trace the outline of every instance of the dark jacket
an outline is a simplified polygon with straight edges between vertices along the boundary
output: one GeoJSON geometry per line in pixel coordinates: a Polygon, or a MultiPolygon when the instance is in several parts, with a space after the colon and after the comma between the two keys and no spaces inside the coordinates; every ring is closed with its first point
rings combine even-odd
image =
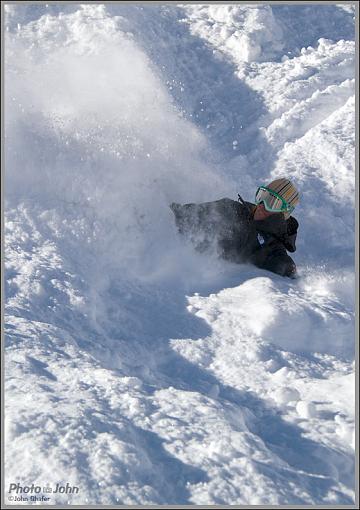
{"type": "Polygon", "coordinates": [[[293,216],[286,220],[283,214],[274,214],[264,220],[256,221],[252,218],[256,206],[248,201],[242,203],[226,198],[217,201],[198,204],[187,204],[183,205],[174,203],[170,206],[175,216],[176,224],[180,233],[188,237],[199,251],[204,251],[215,247],[218,255],[227,260],[238,263],[251,262],[257,266],[285,276],[295,277],[296,267],[294,262],[286,251],[294,252],[296,248],[295,243],[298,226],[297,221],[293,216]]]}

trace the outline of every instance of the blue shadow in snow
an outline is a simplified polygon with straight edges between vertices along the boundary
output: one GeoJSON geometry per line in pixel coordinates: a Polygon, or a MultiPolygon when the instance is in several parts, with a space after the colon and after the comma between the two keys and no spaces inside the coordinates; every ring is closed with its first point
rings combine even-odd
{"type": "Polygon", "coordinates": [[[283,38],[285,45],[279,58],[284,54],[289,53],[293,53],[297,54],[301,48],[310,46],[316,47],[319,39],[324,38],[329,39],[335,42],[342,39],[349,40],[355,40],[355,26],[353,14],[336,5],[327,5],[325,2],[321,4],[303,5],[270,5],[276,20],[280,25],[283,31],[283,38]]]}
{"type": "MultiPolygon", "coordinates": [[[[295,424],[291,424],[282,418],[281,414],[252,392],[242,391],[230,386],[222,384],[215,376],[191,363],[171,350],[165,363],[158,367],[164,386],[171,386],[183,391],[196,391],[208,398],[214,398],[211,391],[216,385],[219,389],[219,393],[216,399],[223,404],[229,403],[236,409],[243,410],[247,409],[253,417],[246,420],[246,425],[250,433],[262,440],[266,448],[279,458],[280,462],[268,464],[255,461],[258,470],[266,476],[270,477],[272,481],[279,489],[280,504],[305,504],[307,500],[294,494],[291,484],[305,488],[315,504],[323,504],[330,490],[334,490],[334,484],[338,481],[353,490],[355,485],[354,472],[354,456],[341,452],[336,448],[330,448],[305,437],[301,428],[295,424]]],[[[338,494],[338,504],[353,504],[352,498],[343,494],[338,494]]],[[[226,502],[219,500],[216,504],[226,504],[226,502]]]]}
{"type": "MultiPolygon", "coordinates": [[[[164,300],[164,295],[155,293],[152,303],[149,307],[149,296],[139,286],[138,295],[128,298],[126,307],[133,300],[133,311],[127,308],[125,316],[135,314],[141,324],[141,328],[134,318],[132,330],[135,336],[126,340],[131,343],[136,343],[142,356],[135,358],[137,363],[127,365],[126,375],[138,377],[142,380],[144,390],[150,395],[161,389],[172,387],[181,391],[197,392],[207,398],[216,400],[225,408],[230,405],[235,411],[249,411],[244,414],[248,431],[264,443],[264,448],[273,453],[280,460],[266,464],[256,461],[258,471],[268,476],[278,487],[281,504],[305,504],[309,495],[316,505],[325,502],[329,491],[334,490],[337,482],[341,482],[350,489],[354,489],[354,458],[350,455],[305,437],[301,428],[284,420],[278,410],[252,392],[242,391],[223,383],[215,376],[208,371],[190,362],[171,348],[170,338],[182,338],[201,339],[211,334],[211,327],[203,320],[188,312],[185,296],[179,291],[175,298],[164,300]],[[294,485],[306,489],[308,495],[303,497],[294,493],[294,485]]],[[[155,435],[142,432],[145,442],[145,449],[149,451],[159,469],[166,471],[166,467],[171,465],[169,454],[164,452],[161,440],[155,435]]],[[[166,502],[187,504],[186,481],[194,480],[190,466],[176,464],[175,469],[180,470],[182,483],[176,489],[176,497],[166,502]]],[[[239,284],[248,279],[251,274],[256,275],[259,271],[250,269],[237,278],[236,284],[234,275],[230,275],[226,285],[239,284]]],[[[117,288],[114,283],[110,291],[115,303],[123,302],[119,294],[128,292],[123,288],[117,288]]],[[[337,495],[339,504],[353,504],[351,497],[342,493],[337,495]]],[[[111,326],[121,335],[120,329],[124,326],[117,318],[111,326]]],[[[195,480],[205,480],[205,474],[196,470],[195,480]]],[[[221,290],[221,285],[211,289],[213,293],[221,290]]],[[[117,370],[113,367],[119,374],[124,375],[124,367],[117,370]]],[[[220,497],[216,504],[227,504],[220,497]]],[[[237,423],[231,423],[236,430],[237,423]]],[[[126,330],[131,325],[125,324],[126,330]]],[[[174,482],[171,476],[170,485],[174,482]]],[[[179,427],[184,426],[179,421],[179,427]]]]}
{"type": "MultiPolygon", "coordinates": [[[[224,159],[230,159],[239,154],[247,154],[258,142],[259,134],[257,122],[267,111],[261,95],[249,87],[235,75],[236,67],[224,57],[214,55],[213,49],[203,40],[190,32],[188,24],[178,21],[185,18],[185,13],[180,6],[158,5],[115,5],[106,6],[110,13],[124,16],[129,22],[129,28],[134,34],[136,40],[157,68],[155,72],[160,73],[179,111],[200,129],[224,159]],[[234,139],[239,143],[233,147],[234,139]]],[[[267,143],[262,136],[262,143],[267,143]]]]}

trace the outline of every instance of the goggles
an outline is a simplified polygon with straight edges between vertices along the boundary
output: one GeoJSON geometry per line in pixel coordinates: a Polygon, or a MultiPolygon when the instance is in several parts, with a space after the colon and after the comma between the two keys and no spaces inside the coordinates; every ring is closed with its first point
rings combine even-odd
{"type": "Polygon", "coordinates": [[[258,205],[263,202],[265,209],[269,212],[291,212],[294,210],[294,206],[292,206],[285,201],[281,196],[272,190],[264,186],[260,186],[257,191],[255,197],[255,204],[258,205]]]}

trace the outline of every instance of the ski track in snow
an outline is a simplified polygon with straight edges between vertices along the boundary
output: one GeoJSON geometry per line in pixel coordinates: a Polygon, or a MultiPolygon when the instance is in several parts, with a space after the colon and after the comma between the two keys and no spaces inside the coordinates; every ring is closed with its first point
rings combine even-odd
{"type": "Polygon", "coordinates": [[[354,11],[351,6],[129,5],[60,6],[53,3],[48,6],[6,5],[6,202],[5,209],[6,483],[49,485],[70,483],[80,488],[79,494],[52,494],[51,503],[62,504],[327,504],[354,504],[354,228],[354,11]],[[301,277],[295,282],[249,266],[237,266],[197,254],[177,237],[168,204],[238,196],[251,200],[257,184],[287,174],[299,187],[302,201],[295,214],[300,224],[296,259],[301,277]]]}

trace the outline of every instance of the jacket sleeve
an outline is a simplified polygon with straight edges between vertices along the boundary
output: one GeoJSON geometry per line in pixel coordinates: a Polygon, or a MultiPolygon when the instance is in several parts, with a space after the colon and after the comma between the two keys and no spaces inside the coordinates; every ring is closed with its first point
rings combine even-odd
{"type": "Polygon", "coordinates": [[[291,216],[287,221],[287,234],[284,238],[283,242],[285,247],[287,251],[291,252],[295,252],[296,251],[296,247],[295,243],[297,235],[297,230],[299,225],[297,221],[294,217],[291,216]]]}

